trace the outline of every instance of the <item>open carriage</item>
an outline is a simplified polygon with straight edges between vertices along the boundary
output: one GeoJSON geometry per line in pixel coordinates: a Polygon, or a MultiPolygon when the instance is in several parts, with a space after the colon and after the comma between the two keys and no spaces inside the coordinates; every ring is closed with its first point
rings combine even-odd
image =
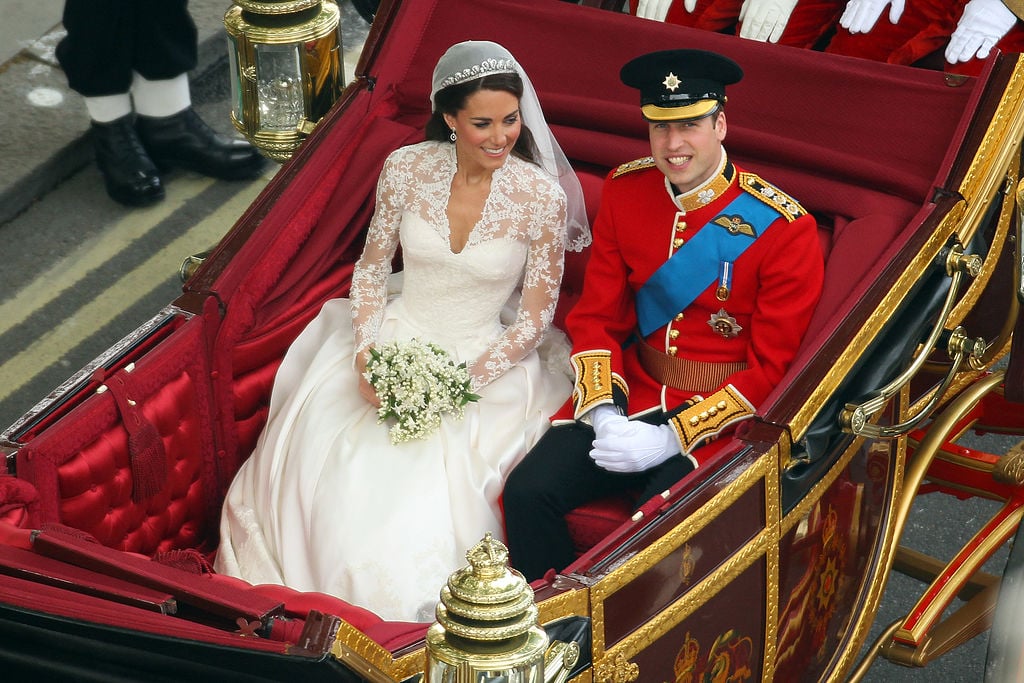
{"type": "MultiPolygon", "coordinates": [[[[641,52],[685,46],[712,49],[740,62],[747,76],[730,90],[728,151],[734,159],[787,190],[817,217],[827,273],[824,291],[794,366],[752,419],[706,447],[705,466],[653,500],[605,499],[570,513],[578,559],[534,584],[541,620],[555,638],[575,639],[584,650],[571,681],[834,680],[852,673],[893,567],[936,577],[910,615],[886,630],[885,655],[920,665],[990,624],[998,583],[976,574],[980,563],[1014,534],[1023,511],[1018,461],[956,447],[955,439],[969,429],[1024,432],[1024,357],[1014,348],[1021,277],[1016,195],[1024,121],[1024,66],[1017,55],[991,58],[976,79],[756,43],[552,0],[407,0],[381,4],[353,82],[341,100],[186,284],[181,297],[56,391],[0,437],[8,473],[0,476],[0,656],[6,669],[86,680],[211,678],[219,680],[416,680],[423,670],[425,624],[391,623],[335,597],[247,583],[209,572],[223,495],[264,424],[273,376],[285,350],[325,300],[345,294],[372,208],[375,181],[388,151],[423,138],[432,65],[450,43],[485,38],[505,44],[530,74],[555,132],[581,179],[592,216],[608,169],[649,153],[646,126],[637,113],[635,92],[618,83],[618,67],[641,52]],[[995,518],[948,564],[902,553],[897,544],[914,496],[926,478],[936,488],[1007,501],[995,518]],[[157,462],[166,474],[148,496],[141,464],[157,462]],[[956,595],[972,597],[954,620],[940,618],[956,595]]],[[[560,308],[563,317],[579,292],[586,255],[569,254],[560,308]]]]}

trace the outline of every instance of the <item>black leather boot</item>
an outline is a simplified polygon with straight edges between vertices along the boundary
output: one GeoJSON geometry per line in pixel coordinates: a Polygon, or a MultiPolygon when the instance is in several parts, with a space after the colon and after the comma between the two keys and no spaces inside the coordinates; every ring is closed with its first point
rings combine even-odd
{"type": "Polygon", "coordinates": [[[208,126],[198,115],[193,108],[190,107],[177,114],[167,117],[137,116],[136,126],[141,142],[155,163],[162,169],[177,167],[188,169],[207,176],[230,180],[252,179],[261,174],[265,159],[247,142],[220,134],[208,126]]]}
{"type": "Polygon", "coordinates": [[[165,194],[156,166],[146,152],[137,135],[131,114],[106,123],[92,122],[91,129],[98,167],[103,175],[108,195],[117,202],[130,206],[145,206],[163,199],[165,194]]]}

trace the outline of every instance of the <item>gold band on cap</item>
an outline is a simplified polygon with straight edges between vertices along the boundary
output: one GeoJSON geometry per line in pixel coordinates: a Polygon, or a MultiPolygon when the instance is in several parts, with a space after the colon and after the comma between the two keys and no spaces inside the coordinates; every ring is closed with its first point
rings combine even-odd
{"type": "Polygon", "coordinates": [[[702,118],[714,112],[720,105],[719,100],[702,100],[692,104],[675,107],[665,107],[654,104],[646,104],[641,107],[643,115],[647,120],[657,122],[664,121],[687,120],[702,118]]]}

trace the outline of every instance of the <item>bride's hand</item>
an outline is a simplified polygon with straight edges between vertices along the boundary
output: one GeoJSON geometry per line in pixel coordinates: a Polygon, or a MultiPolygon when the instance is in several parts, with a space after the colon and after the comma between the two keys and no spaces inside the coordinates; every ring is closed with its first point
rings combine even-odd
{"type": "Polygon", "coordinates": [[[380,400],[376,392],[370,383],[360,374],[359,387],[359,393],[366,401],[375,407],[379,408],[381,404],[380,400]]]}
{"type": "Polygon", "coordinates": [[[375,407],[380,408],[381,402],[376,391],[364,375],[370,354],[369,349],[365,349],[362,353],[358,354],[356,361],[356,367],[359,378],[359,392],[362,398],[375,407]]]}

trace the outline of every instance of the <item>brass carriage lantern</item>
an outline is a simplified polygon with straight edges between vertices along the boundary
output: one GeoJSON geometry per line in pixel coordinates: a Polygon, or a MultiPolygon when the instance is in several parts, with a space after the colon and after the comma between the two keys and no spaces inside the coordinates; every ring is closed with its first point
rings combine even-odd
{"type": "Polygon", "coordinates": [[[540,683],[565,680],[578,655],[575,643],[558,643],[549,650],[547,634],[538,625],[538,611],[533,599],[533,592],[522,575],[508,567],[506,546],[488,535],[467,553],[468,566],[454,572],[441,590],[441,601],[436,610],[437,621],[427,631],[427,657],[424,683],[540,683]]]}
{"type": "Polygon", "coordinates": [[[339,8],[334,0],[234,0],[224,19],[228,41],[232,95],[231,117],[236,129],[269,158],[282,162],[287,160],[338,98],[344,85],[339,8]]]}

